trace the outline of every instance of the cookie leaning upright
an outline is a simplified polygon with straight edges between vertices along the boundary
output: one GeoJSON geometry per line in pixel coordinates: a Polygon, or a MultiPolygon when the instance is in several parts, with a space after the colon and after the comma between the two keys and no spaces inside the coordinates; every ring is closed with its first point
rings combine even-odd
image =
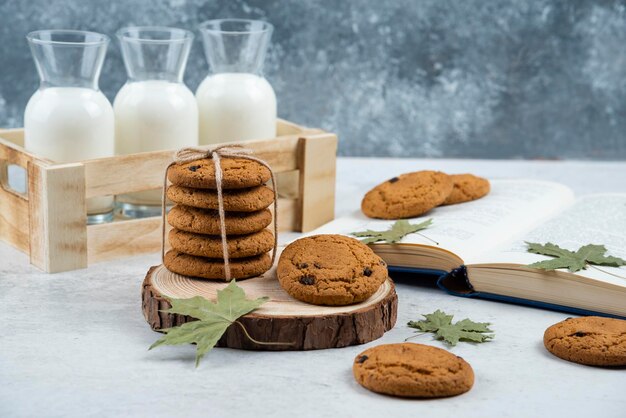
{"type": "Polygon", "coordinates": [[[581,364],[596,366],[626,366],[626,320],[590,316],[589,317],[571,318],[553,325],[546,329],[544,336],[544,345],[546,349],[556,356],[565,360],[581,364]]]}
{"type": "Polygon", "coordinates": [[[420,171],[400,175],[376,186],[365,195],[361,204],[361,209],[366,216],[374,218],[393,219],[416,217],[423,214],[445,202],[453,189],[453,182],[447,174],[436,171],[420,171]]]}
{"type": "Polygon", "coordinates": [[[474,372],[470,365],[460,357],[440,348],[421,344],[409,343],[398,343],[381,345],[368,349],[356,356],[353,365],[353,374],[358,383],[367,389],[379,393],[396,396],[406,397],[433,398],[453,396],[467,392],[472,388],[474,381],[474,372]]]}
{"type": "Polygon", "coordinates": [[[168,270],[183,275],[213,280],[242,279],[260,275],[271,268],[273,258],[268,254],[275,249],[275,236],[267,227],[272,223],[272,212],[268,208],[275,200],[274,191],[264,185],[271,177],[270,170],[259,162],[235,156],[215,156],[220,159],[223,218],[218,211],[220,202],[217,187],[216,166],[212,158],[203,158],[188,162],[172,165],[168,172],[168,179],[174,184],[167,189],[167,196],[177,204],[167,215],[167,221],[174,228],[169,234],[169,243],[173,248],[164,255],[164,265],[168,270]],[[226,267],[221,225],[223,219],[229,267],[226,267]]]}
{"type": "Polygon", "coordinates": [[[281,254],[277,268],[277,275],[281,287],[294,298],[308,303],[320,305],[346,305],[364,301],[375,293],[388,277],[386,265],[368,246],[355,239],[340,235],[316,235],[299,239],[288,245],[281,254]]]}

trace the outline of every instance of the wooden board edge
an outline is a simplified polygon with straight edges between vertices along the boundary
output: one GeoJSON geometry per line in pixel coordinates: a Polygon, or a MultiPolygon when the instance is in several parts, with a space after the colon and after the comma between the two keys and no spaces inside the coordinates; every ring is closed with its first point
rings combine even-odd
{"type": "MultiPolygon", "coordinates": [[[[393,281],[389,279],[391,288],[385,297],[373,305],[351,312],[317,316],[287,317],[275,317],[251,313],[239,319],[252,337],[258,341],[271,342],[291,342],[292,345],[260,345],[248,340],[241,327],[235,324],[231,325],[216,346],[250,350],[291,351],[337,348],[367,343],[382,337],[384,333],[394,327],[397,319],[398,300],[393,281]]],[[[196,319],[187,316],[162,312],[172,305],[152,287],[151,276],[158,266],[153,266],[149,270],[142,284],[142,309],[144,317],[152,329],[156,331],[181,325],[196,319]]]]}

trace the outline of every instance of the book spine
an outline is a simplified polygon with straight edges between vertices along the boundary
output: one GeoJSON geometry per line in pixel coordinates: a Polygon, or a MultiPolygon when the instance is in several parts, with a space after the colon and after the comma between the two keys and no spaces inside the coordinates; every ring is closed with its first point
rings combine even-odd
{"type": "Polygon", "coordinates": [[[440,277],[437,281],[437,286],[443,290],[453,295],[459,296],[470,297],[475,293],[475,291],[469,279],[466,267],[463,265],[448,272],[440,276],[440,277]]]}

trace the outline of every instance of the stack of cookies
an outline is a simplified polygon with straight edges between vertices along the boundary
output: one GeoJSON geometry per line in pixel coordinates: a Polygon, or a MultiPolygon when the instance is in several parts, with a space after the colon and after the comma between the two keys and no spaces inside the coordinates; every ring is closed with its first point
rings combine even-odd
{"type": "Polygon", "coordinates": [[[467,202],[478,199],[488,194],[490,190],[490,184],[488,180],[471,174],[462,174],[450,175],[437,171],[418,171],[394,177],[376,186],[365,195],[361,204],[362,211],[367,217],[385,219],[395,219],[417,217],[440,205],[449,205],[467,202]]]}
{"type": "MultiPolygon", "coordinates": [[[[210,159],[203,159],[172,166],[168,172],[168,179],[172,184],[167,190],[167,197],[176,204],[167,215],[168,223],[173,227],[168,236],[172,249],[165,254],[164,264],[170,271],[187,276],[209,279],[225,280],[225,273],[218,207],[218,199],[214,161],[210,159]]],[[[231,279],[240,279],[257,276],[271,268],[271,257],[269,252],[273,250],[275,240],[272,232],[267,228],[272,222],[272,213],[268,208],[274,201],[274,191],[265,185],[271,177],[270,169],[257,162],[240,158],[221,158],[223,200],[231,279]]]]}

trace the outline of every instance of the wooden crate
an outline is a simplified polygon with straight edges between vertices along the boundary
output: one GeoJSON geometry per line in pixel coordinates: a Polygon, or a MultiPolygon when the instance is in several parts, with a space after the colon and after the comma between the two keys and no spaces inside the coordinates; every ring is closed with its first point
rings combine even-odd
{"type": "MultiPolygon", "coordinates": [[[[77,163],[58,164],[25,151],[23,147],[23,129],[0,130],[0,238],[29,255],[32,264],[47,272],[58,272],[84,268],[95,262],[160,251],[161,241],[161,217],[114,221],[106,224],[86,225],[86,198],[120,194],[161,188],[165,168],[172,161],[173,151],[151,152],[82,161],[77,163]],[[10,164],[25,168],[27,175],[27,193],[21,193],[9,188],[7,168],[10,164]]],[[[281,231],[308,231],[334,218],[335,172],[337,138],[334,134],[315,129],[306,128],[279,119],[277,130],[278,136],[272,139],[248,141],[244,144],[255,151],[257,156],[268,162],[277,175],[279,198],[278,226],[281,231]]]]}

